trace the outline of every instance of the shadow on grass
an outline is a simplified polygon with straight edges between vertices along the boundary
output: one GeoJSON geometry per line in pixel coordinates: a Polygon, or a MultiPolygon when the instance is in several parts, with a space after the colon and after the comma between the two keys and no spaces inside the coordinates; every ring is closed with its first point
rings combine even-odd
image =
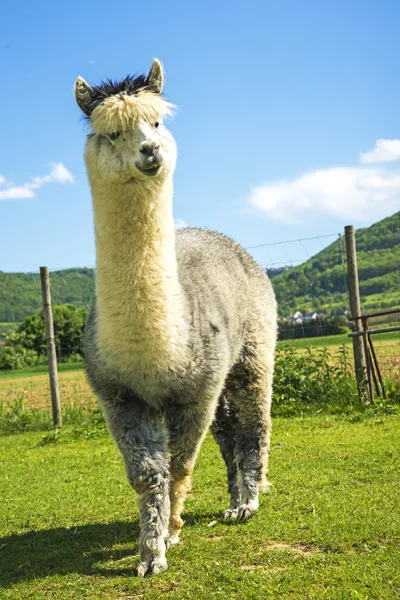
{"type": "Polygon", "coordinates": [[[137,520],[132,522],[119,522],[108,524],[93,524],[69,528],[58,528],[40,531],[33,531],[23,534],[18,534],[0,538],[0,586],[7,587],[19,582],[54,575],[64,575],[72,573],[87,575],[100,575],[104,577],[113,577],[117,575],[136,575],[136,560],[134,566],[116,571],[113,567],[108,568],[101,565],[110,561],[117,561],[135,555],[138,549],[139,524],[137,520]],[[116,544],[121,545],[129,544],[129,548],[113,548],[116,544]]]}
{"type": "MultiPolygon", "coordinates": [[[[128,576],[136,576],[136,569],[139,563],[138,550],[139,526],[138,519],[131,522],[118,522],[107,524],[100,523],[68,528],[58,528],[12,535],[0,538],[0,587],[9,587],[19,582],[55,575],[64,575],[74,573],[84,575],[98,575],[103,577],[128,576]],[[126,546],[118,549],[114,546],[126,546]],[[104,564],[110,561],[110,567],[104,564]],[[126,567],[123,560],[127,559],[126,567]]],[[[185,515],[185,527],[190,527],[206,520],[219,519],[218,514],[188,513],[185,515]]]]}

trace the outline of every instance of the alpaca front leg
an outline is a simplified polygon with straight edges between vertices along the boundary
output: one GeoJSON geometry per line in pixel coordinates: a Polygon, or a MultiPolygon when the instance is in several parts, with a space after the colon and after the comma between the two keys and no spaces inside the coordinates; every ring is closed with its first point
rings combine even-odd
{"type": "Polygon", "coordinates": [[[107,423],[123,457],[129,482],[138,494],[138,504],[140,516],[140,564],[138,568],[138,575],[143,576],[147,573],[159,573],[167,569],[167,563],[165,555],[170,513],[169,486],[169,457],[167,447],[167,437],[165,428],[159,416],[153,412],[143,403],[131,402],[120,403],[104,407],[107,423]]]}
{"type": "Polygon", "coordinates": [[[158,475],[149,477],[139,492],[138,503],[140,514],[140,557],[141,561],[138,570],[138,575],[143,577],[148,572],[156,574],[165,571],[168,567],[165,555],[167,546],[168,532],[168,525],[170,510],[169,491],[168,478],[164,475],[158,475]]]}
{"type": "Polygon", "coordinates": [[[180,532],[184,523],[181,516],[186,496],[191,488],[191,477],[199,449],[208,429],[213,416],[212,407],[203,406],[202,410],[189,406],[170,406],[166,415],[166,420],[169,433],[169,448],[171,456],[170,470],[171,476],[169,537],[167,545],[176,545],[179,541],[180,532]]]}

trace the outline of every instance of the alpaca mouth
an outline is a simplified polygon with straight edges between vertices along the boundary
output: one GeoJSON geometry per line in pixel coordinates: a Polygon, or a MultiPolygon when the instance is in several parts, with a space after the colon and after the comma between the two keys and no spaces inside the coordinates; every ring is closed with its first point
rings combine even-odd
{"type": "Polygon", "coordinates": [[[154,163],[151,166],[147,167],[143,167],[136,164],[137,169],[142,173],[146,175],[151,177],[157,175],[160,171],[162,167],[162,164],[154,163]]]}

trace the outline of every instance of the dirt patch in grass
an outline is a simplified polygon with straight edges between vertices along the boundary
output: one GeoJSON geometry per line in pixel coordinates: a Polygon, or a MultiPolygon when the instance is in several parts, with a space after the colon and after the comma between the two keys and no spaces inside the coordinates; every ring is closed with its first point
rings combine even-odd
{"type": "Polygon", "coordinates": [[[269,542],[263,547],[269,551],[285,551],[299,557],[310,557],[323,551],[320,548],[309,545],[294,544],[293,545],[277,541],[275,542],[269,542]]]}
{"type": "Polygon", "coordinates": [[[253,565],[242,565],[240,566],[240,570],[248,572],[260,572],[260,571],[264,573],[277,573],[283,571],[287,569],[287,567],[271,567],[269,568],[265,565],[260,565],[257,564],[253,565]]]}

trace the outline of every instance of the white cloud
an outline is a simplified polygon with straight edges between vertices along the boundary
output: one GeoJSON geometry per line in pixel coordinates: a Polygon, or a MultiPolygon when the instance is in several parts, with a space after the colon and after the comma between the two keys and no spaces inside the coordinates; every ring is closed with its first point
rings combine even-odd
{"type": "Polygon", "coordinates": [[[63,164],[64,163],[58,162],[60,163],[53,163],[50,175],[53,181],[61,183],[73,183],[74,179],[73,175],[70,172],[63,164]]]}
{"type": "MultiPolygon", "coordinates": [[[[36,195],[33,190],[39,189],[44,185],[54,182],[59,183],[73,183],[74,179],[73,175],[70,172],[61,162],[57,163],[52,163],[50,172],[48,175],[40,177],[41,176],[32,177],[30,181],[21,186],[14,186],[9,183],[9,186],[4,189],[0,189],[0,200],[19,199],[26,199],[35,197],[36,195]]],[[[5,186],[7,182],[6,178],[0,175],[0,185],[5,186]]]]}
{"type": "MultiPolygon", "coordinates": [[[[253,190],[249,199],[250,206],[255,210],[275,220],[290,223],[303,219],[315,219],[322,216],[325,218],[334,217],[341,220],[365,221],[366,217],[369,221],[378,220],[400,209],[400,171],[383,166],[366,164],[346,167],[334,167],[312,171],[292,179],[275,180],[253,190]]],[[[392,161],[400,157],[400,140],[389,140],[379,139],[373,151],[360,154],[360,162],[365,163],[392,161]]]]}
{"type": "Polygon", "coordinates": [[[400,140],[396,139],[391,140],[385,139],[378,139],[374,149],[364,153],[360,153],[360,161],[363,163],[376,163],[389,162],[394,161],[400,158],[400,140]]]}
{"type": "Polygon", "coordinates": [[[0,190],[0,200],[18,199],[22,199],[35,197],[35,193],[31,190],[24,187],[12,187],[5,190],[0,190]]]}
{"type": "Polygon", "coordinates": [[[175,228],[177,229],[181,229],[187,227],[188,227],[188,225],[183,219],[179,218],[177,219],[175,219],[175,228]]]}
{"type": "Polygon", "coordinates": [[[258,211],[275,220],[286,222],[296,222],[300,218],[315,219],[323,213],[325,217],[333,217],[343,220],[364,220],[367,215],[369,220],[376,220],[400,209],[400,172],[387,171],[383,167],[336,167],[313,171],[291,180],[282,180],[274,181],[254,190],[250,198],[250,205],[258,211]]]}
{"type": "Polygon", "coordinates": [[[24,187],[31,190],[33,189],[37,189],[48,183],[52,182],[52,177],[49,175],[41,177],[33,177],[30,182],[26,183],[24,187]]]}

